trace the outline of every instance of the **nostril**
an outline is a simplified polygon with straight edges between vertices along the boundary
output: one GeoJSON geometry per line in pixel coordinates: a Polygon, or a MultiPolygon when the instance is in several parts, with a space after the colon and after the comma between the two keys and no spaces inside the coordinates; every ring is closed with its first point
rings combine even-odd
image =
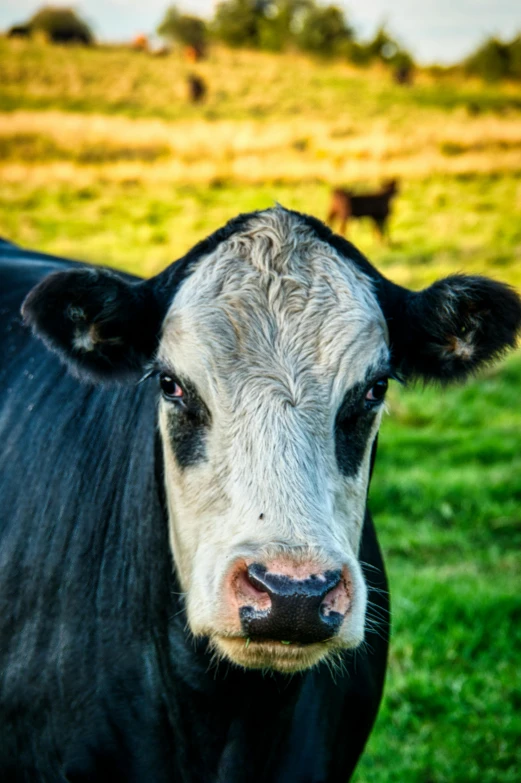
{"type": "Polygon", "coordinates": [[[233,580],[233,590],[240,606],[248,605],[257,610],[264,612],[271,607],[271,600],[269,595],[260,582],[255,583],[249,573],[249,569],[245,567],[238,570],[233,580]]]}
{"type": "Polygon", "coordinates": [[[256,563],[252,563],[247,568],[247,577],[250,584],[256,589],[261,592],[270,593],[269,585],[267,584],[266,575],[266,567],[256,563]]]}
{"type": "Polygon", "coordinates": [[[248,566],[247,570],[250,583],[259,590],[268,593],[272,599],[276,597],[281,599],[288,598],[299,598],[305,600],[309,608],[319,608],[325,598],[342,583],[342,572],[338,570],[332,570],[321,573],[309,573],[309,569],[305,575],[299,576],[269,572],[263,564],[253,563],[248,566]]]}
{"type": "Polygon", "coordinates": [[[322,602],[320,608],[321,615],[325,618],[329,618],[336,614],[344,617],[350,609],[351,603],[351,588],[345,577],[342,577],[334,588],[327,593],[322,602]]]}

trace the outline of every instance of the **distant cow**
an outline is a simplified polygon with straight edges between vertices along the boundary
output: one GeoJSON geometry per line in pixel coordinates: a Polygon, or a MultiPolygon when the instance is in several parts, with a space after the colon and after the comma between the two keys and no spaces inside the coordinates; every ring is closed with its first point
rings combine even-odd
{"type": "Polygon", "coordinates": [[[147,52],[149,47],[149,42],[148,37],[144,34],[137,34],[132,40],[131,44],[131,48],[135,51],[143,52],[147,52]]]}
{"type": "Polygon", "coordinates": [[[521,302],[510,288],[485,278],[454,275],[416,293],[387,281],[354,247],[314,219],[279,207],[238,217],[149,281],[0,244],[0,780],[5,781],[128,781],[134,783],[339,783],[350,778],[374,722],[384,682],[389,624],[385,572],[366,501],[389,377],[445,382],[466,377],[514,344],[521,322],[521,302]]]}
{"type": "Polygon", "coordinates": [[[199,103],[204,101],[207,91],[207,87],[205,81],[199,76],[195,74],[189,74],[187,78],[188,100],[192,103],[199,103]]]}
{"type": "Polygon", "coordinates": [[[30,38],[32,34],[31,26],[28,24],[20,24],[12,26],[8,29],[7,34],[7,38],[30,38]]]}
{"type": "Polygon", "coordinates": [[[406,63],[398,66],[393,70],[393,79],[396,84],[401,85],[411,85],[413,81],[413,68],[410,63],[406,63]]]}
{"type": "Polygon", "coordinates": [[[391,209],[391,202],[398,191],[398,181],[393,179],[385,183],[381,190],[377,192],[359,195],[344,189],[336,189],[332,191],[329,211],[327,218],[328,225],[333,227],[336,221],[339,220],[339,232],[344,236],[349,219],[355,217],[370,217],[374,222],[380,236],[383,240],[386,233],[387,223],[391,209]]]}

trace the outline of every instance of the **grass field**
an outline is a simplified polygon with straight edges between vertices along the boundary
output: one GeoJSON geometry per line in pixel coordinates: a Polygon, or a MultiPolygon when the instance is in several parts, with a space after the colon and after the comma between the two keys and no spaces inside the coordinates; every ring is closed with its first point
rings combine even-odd
{"type": "MultiPolygon", "coordinates": [[[[512,85],[490,86],[422,73],[412,88],[395,87],[384,70],[358,71],[338,63],[317,63],[304,58],[217,50],[198,69],[209,84],[209,99],[202,107],[188,106],[183,89],[188,66],[174,55],[160,60],[121,49],[73,50],[0,40],[0,234],[37,249],[112,265],[146,275],[152,275],[234,214],[279,203],[324,217],[331,184],[350,183],[366,188],[391,175],[400,177],[401,189],[390,226],[392,245],[381,245],[365,223],[353,225],[350,237],[391,279],[417,288],[454,271],[479,271],[521,287],[521,89],[512,85]]],[[[521,543],[521,358],[516,355],[463,388],[447,390],[392,389],[370,500],[386,555],[393,595],[393,641],[385,703],[357,776],[357,783],[515,783],[521,779],[521,562],[519,554],[521,543]]]]}

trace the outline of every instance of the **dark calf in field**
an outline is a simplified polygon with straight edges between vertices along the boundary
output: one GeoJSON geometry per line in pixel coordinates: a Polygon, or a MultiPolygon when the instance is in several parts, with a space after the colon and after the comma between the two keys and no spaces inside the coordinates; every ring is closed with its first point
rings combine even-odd
{"type": "Polygon", "coordinates": [[[385,183],[379,192],[360,195],[355,194],[347,190],[339,188],[332,190],[330,206],[327,218],[328,225],[333,228],[335,221],[339,220],[339,233],[345,236],[348,220],[354,217],[369,217],[373,219],[381,239],[385,238],[387,223],[391,209],[391,201],[398,191],[398,181],[394,179],[385,183]]]}
{"type": "Polygon", "coordinates": [[[188,98],[191,103],[200,103],[204,101],[207,93],[207,88],[206,84],[202,78],[195,74],[190,74],[187,79],[188,94],[188,98]]]}

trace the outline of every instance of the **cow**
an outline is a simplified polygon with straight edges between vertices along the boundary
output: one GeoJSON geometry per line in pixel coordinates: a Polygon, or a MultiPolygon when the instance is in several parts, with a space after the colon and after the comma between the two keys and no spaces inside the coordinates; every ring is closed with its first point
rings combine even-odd
{"type": "Polygon", "coordinates": [[[373,220],[379,236],[382,240],[386,237],[387,224],[391,210],[391,203],[398,191],[398,182],[395,178],[384,183],[380,191],[364,194],[356,194],[348,190],[337,188],[332,191],[327,220],[328,224],[331,228],[338,219],[339,223],[339,233],[345,235],[348,222],[352,217],[369,217],[373,220]]]}
{"type": "Polygon", "coordinates": [[[14,25],[7,30],[7,38],[30,38],[32,34],[31,26],[28,24],[18,24],[14,25]]]}
{"type": "Polygon", "coordinates": [[[385,570],[366,500],[389,378],[444,383],[463,379],[513,346],[521,325],[521,301],[510,287],[483,277],[455,275],[416,293],[388,281],[351,245],[314,218],[278,207],[237,217],[151,280],[0,244],[0,498],[0,776],[3,781],[120,781],[140,783],[336,783],[350,779],[375,720],[384,685],[389,633],[389,602],[385,570]]]}
{"type": "Polygon", "coordinates": [[[187,77],[187,95],[189,102],[194,104],[203,102],[207,94],[207,86],[204,80],[196,74],[191,73],[187,77]]]}

